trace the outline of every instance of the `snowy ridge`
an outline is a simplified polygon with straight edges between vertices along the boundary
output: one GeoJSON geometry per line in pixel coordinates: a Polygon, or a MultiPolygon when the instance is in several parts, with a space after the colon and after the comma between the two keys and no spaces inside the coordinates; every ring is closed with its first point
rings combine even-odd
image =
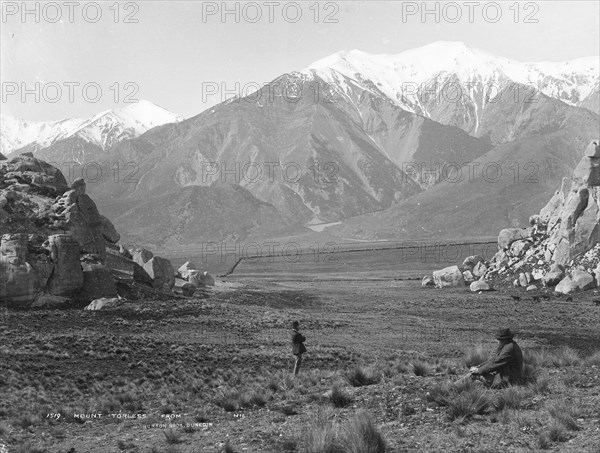
{"type": "Polygon", "coordinates": [[[369,81],[403,108],[411,111],[429,116],[422,103],[421,95],[411,94],[419,85],[421,92],[436,85],[441,86],[449,81],[458,81],[470,91],[482,91],[489,86],[502,86],[507,83],[516,83],[536,87],[540,92],[574,106],[579,106],[598,84],[600,77],[600,57],[586,57],[564,62],[548,62],[522,63],[472,48],[461,42],[442,42],[433,43],[420,48],[408,50],[398,54],[371,54],[357,50],[338,52],[312,64],[303,72],[317,75],[329,83],[335,84],[338,80],[335,73],[339,73],[359,83],[369,81]]]}
{"type": "Polygon", "coordinates": [[[38,122],[30,122],[7,115],[1,115],[1,131],[0,135],[1,145],[1,152],[6,155],[28,145],[34,151],[50,146],[57,141],[73,137],[77,137],[105,149],[124,139],[137,137],[150,129],[164,124],[182,121],[183,118],[148,101],[142,100],[134,104],[121,108],[104,111],[87,119],[66,119],[58,121],[38,122]]]}

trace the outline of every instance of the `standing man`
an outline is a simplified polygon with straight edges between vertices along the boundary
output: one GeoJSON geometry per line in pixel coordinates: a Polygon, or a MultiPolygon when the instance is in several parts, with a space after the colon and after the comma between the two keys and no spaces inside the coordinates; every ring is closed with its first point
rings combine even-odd
{"type": "Polygon", "coordinates": [[[509,329],[502,329],[497,332],[496,338],[499,344],[495,355],[483,363],[470,369],[473,379],[482,379],[486,385],[492,388],[502,388],[510,385],[519,384],[522,378],[523,364],[523,357],[521,349],[513,339],[514,335],[509,329]]]}
{"type": "Polygon", "coordinates": [[[292,348],[292,352],[296,357],[294,369],[294,375],[298,374],[302,360],[302,354],[307,351],[303,343],[306,339],[299,331],[299,322],[295,320],[292,324],[293,329],[291,334],[292,348]]]}

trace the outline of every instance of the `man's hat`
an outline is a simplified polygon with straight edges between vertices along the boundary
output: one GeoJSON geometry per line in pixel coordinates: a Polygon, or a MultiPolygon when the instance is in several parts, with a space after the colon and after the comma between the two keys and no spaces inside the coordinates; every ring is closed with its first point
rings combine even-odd
{"type": "Polygon", "coordinates": [[[501,340],[507,339],[511,339],[515,336],[514,335],[508,328],[506,329],[501,329],[497,331],[496,335],[496,339],[501,340]]]}

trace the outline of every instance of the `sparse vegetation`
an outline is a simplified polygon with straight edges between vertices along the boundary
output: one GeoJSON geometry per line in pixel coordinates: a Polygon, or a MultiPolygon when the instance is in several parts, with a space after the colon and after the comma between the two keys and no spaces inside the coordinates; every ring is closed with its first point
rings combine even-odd
{"type": "MultiPolygon", "coordinates": [[[[199,439],[212,438],[215,445],[230,438],[230,447],[238,451],[271,451],[294,453],[309,451],[344,453],[354,448],[381,451],[381,440],[385,440],[388,452],[409,448],[454,451],[468,441],[476,451],[494,450],[490,441],[501,432],[513,446],[526,434],[532,448],[558,448],[555,444],[572,440],[585,451],[596,418],[598,353],[551,346],[529,347],[538,340],[533,326],[531,338],[520,343],[525,357],[523,385],[495,391],[465,379],[459,386],[448,382],[467,372],[467,364],[483,362],[493,343],[462,337],[460,331],[452,332],[448,343],[427,339],[388,341],[382,327],[376,336],[351,329],[353,322],[339,322],[340,310],[319,315],[305,322],[310,348],[300,374],[294,378],[285,335],[268,347],[261,343],[260,335],[247,344],[221,345],[208,342],[189,344],[189,338],[197,338],[195,330],[186,327],[206,323],[233,323],[241,332],[250,321],[256,332],[270,328],[289,315],[284,309],[257,309],[235,301],[244,297],[242,292],[211,302],[209,308],[186,302],[166,304],[164,309],[152,301],[134,307],[131,312],[107,313],[93,317],[79,312],[44,312],[44,318],[55,328],[37,336],[30,334],[36,320],[32,313],[15,312],[0,352],[8,368],[2,379],[9,396],[2,409],[6,422],[0,425],[0,442],[9,443],[14,451],[67,450],[72,436],[107,432],[114,451],[152,451],[147,437],[152,432],[157,452],[186,452],[198,446],[199,439]],[[111,419],[105,415],[117,413],[148,414],[147,420],[111,419]],[[142,425],[170,423],[183,423],[183,427],[142,430],[142,425]],[[49,350],[62,357],[66,351],[77,360],[77,367],[65,365],[71,359],[48,357],[49,350]],[[92,334],[65,333],[71,325],[86,326],[92,334]],[[123,363],[123,351],[136,351],[136,361],[123,363]],[[77,418],[74,414],[104,413],[104,419],[77,418]],[[249,426],[255,426],[260,435],[248,436],[249,426]],[[60,412],[60,420],[46,417],[50,412],[60,412]],[[369,410],[368,423],[360,412],[369,410]],[[406,436],[397,436],[400,424],[406,436]],[[318,424],[315,413],[324,413],[318,424]],[[317,341],[310,332],[320,331],[317,341]],[[177,335],[171,338],[176,325],[177,335]]],[[[450,304],[432,300],[431,305],[406,303],[411,316],[437,316],[451,323],[471,312],[472,300],[456,293],[450,304]]],[[[371,313],[373,325],[398,322],[392,314],[397,311],[397,291],[389,303],[379,301],[371,313]]],[[[486,329],[504,315],[486,304],[486,329]]],[[[544,328],[557,329],[555,315],[543,317],[544,328]]],[[[353,310],[364,309],[362,305],[352,305],[353,310]]],[[[522,323],[529,322],[525,312],[522,323]]]]}

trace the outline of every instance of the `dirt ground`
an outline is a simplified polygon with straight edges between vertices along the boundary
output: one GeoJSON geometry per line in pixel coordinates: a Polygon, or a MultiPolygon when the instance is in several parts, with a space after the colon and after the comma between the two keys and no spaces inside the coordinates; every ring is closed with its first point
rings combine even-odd
{"type": "Polygon", "coordinates": [[[388,452],[514,452],[538,450],[580,452],[600,452],[600,361],[592,355],[600,350],[600,308],[595,291],[575,296],[572,302],[555,297],[537,302],[523,291],[518,301],[510,297],[516,290],[504,289],[482,294],[469,293],[468,288],[444,289],[422,288],[412,273],[356,266],[352,272],[317,272],[313,262],[300,266],[276,267],[242,267],[212,290],[209,299],[131,302],[116,310],[93,312],[78,310],[30,311],[4,310],[0,346],[0,382],[1,402],[0,442],[11,452],[222,452],[310,452],[308,437],[317,420],[339,423],[361,410],[367,411],[386,441],[388,452]],[[568,345],[576,356],[566,361],[537,365],[547,386],[533,389],[513,408],[450,420],[447,409],[427,397],[436,385],[455,380],[467,371],[464,353],[478,344],[491,351],[495,346],[493,331],[500,327],[511,327],[524,351],[558,351],[568,345]],[[299,378],[290,377],[293,362],[289,341],[291,320],[299,320],[308,351],[299,378]],[[557,401],[577,408],[576,427],[559,432],[548,408],[557,401]],[[378,371],[380,378],[372,385],[353,387],[346,376],[358,365],[378,371]],[[349,397],[349,403],[336,408],[326,393],[337,385],[349,397]],[[415,362],[427,369],[422,373],[415,371],[415,362]]]}

